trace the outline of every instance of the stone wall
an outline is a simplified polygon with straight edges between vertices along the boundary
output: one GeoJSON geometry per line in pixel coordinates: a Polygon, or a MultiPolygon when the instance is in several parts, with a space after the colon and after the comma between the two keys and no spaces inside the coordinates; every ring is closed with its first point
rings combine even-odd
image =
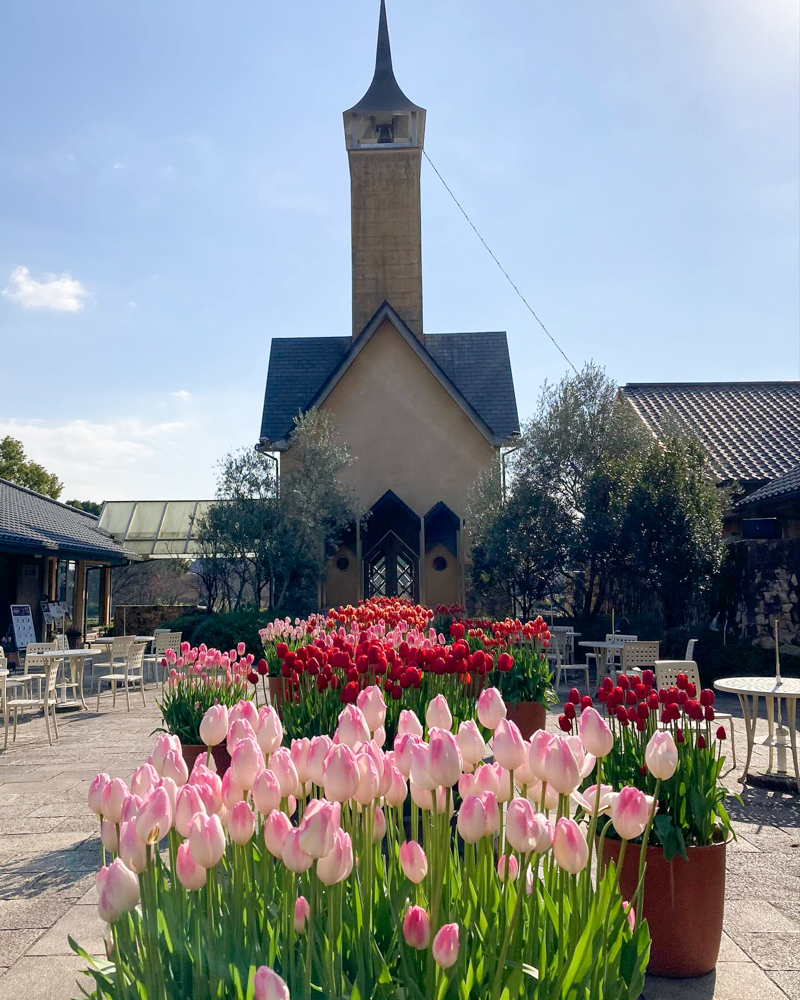
{"type": "Polygon", "coordinates": [[[731,543],[739,572],[739,580],[736,618],[742,636],[752,638],[755,643],[765,648],[774,648],[774,619],[778,619],[780,644],[800,647],[800,539],[784,539],[775,540],[743,540],[731,543]]]}
{"type": "Polygon", "coordinates": [[[116,605],[114,611],[114,635],[151,635],[154,629],[159,628],[166,622],[186,614],[191,614],[201,610],[196,606],[180,605],[116,605]]]}

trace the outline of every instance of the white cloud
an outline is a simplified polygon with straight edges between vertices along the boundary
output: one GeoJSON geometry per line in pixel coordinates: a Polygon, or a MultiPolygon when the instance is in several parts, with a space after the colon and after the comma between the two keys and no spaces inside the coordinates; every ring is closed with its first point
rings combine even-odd
{"type": "Polygon", "coordinates": [[[175,398],[182,402],[186,402],[191,401],[192,395],[189,391],[182,389],[170,393],[170,395],[175,398]]]}
{"type": "Polygon", "coordinates": [[[129,308],[133,310],[138,309],[138,305],[137,302],[131,300],[127,303],[129,308]]]}
{"type": "Polygon", "coordinates": [[[120,162],[115,162],[112,167],[112,169],[116,170],[120,170],[125,169],[125,164],[124,164],[120,162]]]}
{"type": "Polygon", "coordinates": [[[75,312],[81,310],[89,294],[80,281],[73,279],[67,271],[60,276],[46,274],[41,282],[32,277],[29,268],[20,265],[11,272],[9,284],[0,294],[17,303],[25,309],[45,309],[54,311],[75,312]]]}

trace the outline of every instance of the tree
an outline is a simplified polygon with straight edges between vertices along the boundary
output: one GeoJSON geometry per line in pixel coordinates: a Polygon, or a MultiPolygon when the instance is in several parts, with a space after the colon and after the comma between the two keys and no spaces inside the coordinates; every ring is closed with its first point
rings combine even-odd
{"type": "Polygon", "coordinates": [[[471,567],[472,590],[489,605],[501,594],[504,605],[524,620],[530,617],[535,609],[551,596],[561,574],[570,546],[571,523],[551,496],[522,479],[514,481],[509,491],[503,497],[498,467],[489,467],[471,490],[468,517],[472,532],[471,567]]]}
{"type": "Polygon", "coordinates": [[[524,426],[520,449],[512,456],[511,480],[525,483],[532,493],[548,497],[559,511],[558,523],[570,523],[569,547],[563,568],[573,608],[588,617],[596,617],[623,562],[620,544],[621,513],[626,503],[630,465],[646,446],[649,438],[639,419],[602,368],[589,361],[578,374],[564,377],[556,386],[544,384],[535,416],[524,426]]]}
{"type": "Polygon", "coordinates": [[[70,506],[99,517],[102,509],[102,504],[92,501],[69,500],[65,502],[70,506]]]}
{"type": "Polygon", "coordinates": [[[638,585],[649,585],[657,595],[663,607],[667,629],[681,624],[692,604],[709,591],[722,563],[724,548],[721,535],[724,511],[728,502],[728,492],[715,485],[703,450],[691,436],[672,436],[662,444],[653,442],[639,461],[635,481],[632,487],[623,525],[623,543],[627,556],[629,572],[638,585]]]}
{"type": "Polygon", "coordinates": [[[26,458],[22,442],[6,435],[0,442],[0,478],[35,491],[57,500],[64,486],[55,475],[47,472],[42,465],[26,458]]]}

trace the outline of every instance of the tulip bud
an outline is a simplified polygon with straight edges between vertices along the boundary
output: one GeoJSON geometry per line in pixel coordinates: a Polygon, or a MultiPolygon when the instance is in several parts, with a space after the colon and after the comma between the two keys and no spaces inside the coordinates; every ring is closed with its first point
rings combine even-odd
{"type": "Polygon", "coordinates": [[[466,843],[476,843],[488,833],[487,825],[487,818],[483,802],[479,795],[469,794],[463,800],[457,818],[457,831],[466,843]]]}
{"type": "Polygon", "coordinates": [[[559,867],[572,874],[577,874],[585,868],[589,859],[589,849],[584,835],[577,823],[573,820],[562,817],[556,824],[553,839],[553,855],[559,867]]]}
{"type": "Polygon", "coordinates": [[[653,802],[653,798],[645,795],[642,791],[632,786],[624,786],[621,791],[613,796],[610,806],[610,814],[611,820],[618,835],[625,840],[631,840],[642,835],[648,823],[651,809],[653,802]]]}
{"type": "Polygon", "coordinates": [[[391,765],[390,769],[391,785],[385,796],[385,801],[387,805],[398,808],[403,805],[408,794],[406,782],[403,776],[395,766],[391,765]]]}
{"type": "Polygon", "coordinates": [[[282,799],[292,795],[299,796],[301,792],[300,779],[293,759],[289,749],[281,747],[270,756],[270,768],[277,779],[282,799]]]}
{"type": "Polygon", "coordinates": [[[448,730],[435,727],[430,729],[429,744],[427,759],[427,770],[434,787],[441,786],[451,786],[457,784],[462,772],[462,759],[456,737],[448,730]]]}
{"type": "Polygon", "coordinates": [[[280,747],[283,737],[283,727],[276,710],[271,706],[264,706],[259,713],[256,734],[257,741],[263,753],[269,755],[280,747]]]}
{"type": "Polygon", "coordinates": [[[221,859],[225,851],[225,836],[219,816],[215,815],[208,816],[198,813],[193,819],[188,842],[192,856],[196,863],[208,869],[216,866],[221,859]]]}
{"type": "MultiPolygon", "coordinates": [[[[510,855],[508,859],[508,872],[507,881],[516,881],[519,874],[519,864],[517,859],[514,855],[510,855]]],[[[497,864],[497,872],[499,877],[502,882],[506,882],[506,864],[507,860],[505,855],[501,855],[497,864]]]]}
{"type": "Polygon", "coordinates": [[[375,732],[379,727],[383,726],[386,716],[386,704],[382,693],[379,687],[373,685],[365,688],[359,693],[356,704],[363,714],[371,733],[375,732]]]}
{"type": "Polygon", "coordinates": [[[559,737],[554,737],[548,749],[544,764],[545,781],[560,794],[569,795],[578,787],[581,779],[578,764],[567,738],[559,737]]]}
{"type": "Polygon", "coordinates": [[[284,813],[275,808],[266,818],[264,825],[264,838],[266,847],[274,857],[281,858],[284,843],[292,827],[289,817],[284,813]]]}
{"type": "Polygon", "coordinates": [[[347,704],[340,714],[337,730],[339,742],[353,749],[361,743],[370,742],[370,731],[365,717],[360,708],[352,704],[347,704]]]}
{"type": "Polygon", "coordinates": [[[177,751],[172,750],[165,755],[162,767],[162,776],[171,778],[179,787],[187,783],[189,775],[188,769],[182,753],[177,751]]]}
{"type": "Polygon", "coordinates": [[[121,915],[134,909],[139,900],[139,882],[135,874],[119,858],[114,860],[110,866],[102,868],[97,874],[96,883],[98,894],[98,913],[105,922],[110,924],[117,920],[121,915]]]}
{"type": "Polygon", "coordinates": [[[199,891],[206,883],[207,878],[206,869],[195,862],[192,856],[189,843],[186,841],[178,846],[175,865],[175,873],[184,888],[190,891],[199,891]]]}
{"type": "Polygon", "coordinates": [[[158,784],[159,776],[152,764],[146,763],[134,770],[130,786],[131,793],[144,798],[150,790],[154,784],[158,784]]]}
{"type": "Polygon", "coordinates": [[[495,728],[492,740],[492,750],[496,762],[506,769],[512,771],[521,766],[525,758],[526,746],[518,728],[514,722],[506,719],[501,719],[495,728]]]}
{"type": "Polygon", "coordinates": [[[400,847],[400,863],[406,877],[415,884],[419,884],[426,876],[428,869],[427,859],[424,851],[420,844],[415,841],[406,841],[400,847]]]}
{"type": "Polygon", "coordinates": [[[103,812],[103,794],[105,787],[111,780],[107,773],[98,773],[91,782],[88,794],[88,803],[90,808],[96,815],[101,816],[103,812]]]}
{"type": "Polygon", "coordinates": [[[351,837],[340,828],[335,831],[333,849],[325,856],[317,861],[317,876],[325,885],[332,885],[342,881],[347,878],[352,870],[354,860],[351,837]]]}
{"type": "Polygon", "coordinates": [[[248,737],[240,740],[233,749],[230,768],[231,780],[242,789],[249,791],[252,787],[260,771],[264,769],[264,761],[262,752],[255,739],[248,737]]]}
{"type": "Polygon", "coordinates": [[[386,831],[386,821],[384,813],[381,807],[376,806],[373,825],[373,835],[372,837],[373,843],[379,843],[385,835],[386,831]]]}
{"type": "Polygon", "coordinates": [[[332,740],[327,736],[311,737],[308,755],[307,768],[308,778],[316,785],[321,787],[323,783],[324,763],[327,755],[333,745],[332,740]]]}
{"type": "Polygon", "coordinates": [[[611,750],[613,746],[613,734],[610,728],[600,714],[592,707],[586,707],[581,714],[579,726],[581,740],[586,751],[596,758],[606,756],[611,750]]]}
{"type": "Polygon", "coordinates": [[[277,973],[265,966],[260,966],[256,972],[254,979],[255,1000],[290,1000],[289,990],[285,982],[277,973]]]}
{"type": "Polygon", "coordinates": [[[415,713],[411,710],[403,709],[400,713],[397,728],[397,735],[408,733],[412,734],[421,739],[424,731],[421,723],[415,713]]]}
{"type": "Polygon", "coordinates": [[[277,778],[272,770],[264,769],[258,775],[251,790],[254,804],[256,808],[262,815],[267,816],[274,810],[279,808],[281,797],[280,786],[277,778]]]}
{"type": "Polygon", "coordinates": [[[121,778],[115,778],[110,780],[104,785],[102,793],[102,812],[104,817],[114,823],[120,823],[121,812],[125,799],[130,793],[127,785],[121,778]]]}
{"type": "Polygon", "coordinates": [[[329,853],[333,849],[335,831],[338,827],[338,815],[340,811],[340,807],[324,800],[313,800],[306,808],[299,830],[299,845],[302,850],[313,858],[318,859],[329,853]]]}
{"type": "Polygon", "coordinates": [[[139,810],[135,822],[137,836],[145,843],[156,843],[167,835],[172,825],[173,811],[169,795],[165,788],[159,787],[150,791],[139,810]]]}
{"type": "Polygon", "coordinates": [[[402,927],[405,940],[409,946],[418,950],[425,950],[429,945],[431,929],[429,917],[424,909],[419,906],[412,905],[408,909],[404,918],[402,927]]]}
{"type": "Polygon", "coordinates": [[[235,804],[228,817],[227,828],[232,841],[240,846],[249,842],[255,830],[255,817],[249,804],[245,801],[240,801],[235,804]]]}
{"type": "Polygon", "coordinates": [[[122,823],[120,828],[119,845],[119,855],[121,859],[128,868],[137,874],[144,872],[147,866],[147,848],[145,843],[137,834],[134,821],[122,823]]]}
{"type": "Polygon", "coordinates": [[[458,731],[458,744],[463,761],[470,765],[475,765],[483,759],[485,752],[485,742],[474,720],[468,720],[460,723],[458,731]]]}
{"type": "Polygon", "coordinates": [[[665,730],[657,730],[650,739],[645,750],[645,763],[653,776],[662,780],[668,780],[674,775],[678,762],[678,752],[671,733],[665,730]]]}
{"type": "Polygon", "coordinates": [[[439,694],[429,702],[426,712],[426,723],[430,731],[433,728],[438,728],[449,731],[452,729],[453,721],[452,715],[447,700],[443,694],[439,694]]]}
{"type": "Polygon", "coordinates": [[[506,706],[501,694],[495,687],[482,689],[477,704],[477,712],[480,723],[486,728],[494,730],[502,719],[506,718],[507,712],[506,706]]]}
{"type": "Polygon", "coordinates": [[[175,828],[182,837],[188,838],[191,827],[191,822],[195,814],[199,812],[206,812],[203,801],[197,788],[193,785],[187,784],[180,788],[176,797],[175,828]]]}
{"type": "Polygon", "coordinates": [[[296,933],[300,934],[305,932],[306,926],[310,913],[310,906],[306,898],[301,895],[296,900],[294,915],[294,925],[296,933]]]}
{"type": "Polygon", "coordinates": [[[528,760],[530,769],[533,775],[541,781],[546,781],[545,768],[545,762],[551,745],[555,737],[544,730],[537,730],[531,738],[528,751],[528,760]]]}
{"type": "Polygon", "coordinates": [[[200,740],[207,746],[214,746],[223,742],[226,738],[229,726],[229,720],[227,706],[217,704],[211,706],[204,715],[199,727],[200,740]]]}
{"type": "Polygon", "coordinates": [[[103,819],[101,823],[101,842],[106,851],[117,853],[119,844],[117,829],[117,825],[108,820],[103,819]]]}
{"type": "Polygon", "coordinates": [[[459,951],[459,926],[455,923],[451,923],[442,926],[433,941],[432,952],[435,962],[442,968],[450,968],[457,962],[459,951]]]}
{"type": "Polygon", "coordinates": [[[326,759],[323,777],[323,785],[326,798],[331,801],[345,802],[354,796],[360,781],[360,771],[353,751],[347,745],[338,744],[333,746],[326,759]]]}

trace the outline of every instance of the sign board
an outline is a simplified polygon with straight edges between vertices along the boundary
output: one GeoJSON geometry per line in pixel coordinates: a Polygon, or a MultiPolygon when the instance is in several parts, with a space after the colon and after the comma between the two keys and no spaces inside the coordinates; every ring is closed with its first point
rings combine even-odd
{"type": "Polygon", "coordinates": [[[41,610],[46,625],[51,626],[63,633],[64,627],[65,610],[61,603],[57,602],[40,601],[41,610]]]}
{"type": "Polygon", "coordinates": [[[18,650],[22,651],[26,648],[28,644],[36,642],[36,637],[31,609],[30,605],[12,605],[10,606],[15,639],[18,650]]]}

